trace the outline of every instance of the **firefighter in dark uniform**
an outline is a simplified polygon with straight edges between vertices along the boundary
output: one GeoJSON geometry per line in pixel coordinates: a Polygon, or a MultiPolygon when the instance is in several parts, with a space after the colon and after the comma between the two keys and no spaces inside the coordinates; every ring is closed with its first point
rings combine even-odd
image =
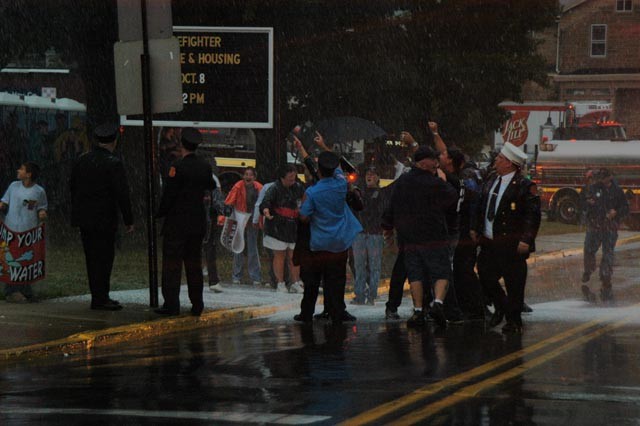
{"type": "Polygon", "coordinates": [[[196,316],[200,315],[204,309],[203,298],[202,243],[206,228],[206,213],[204,205],[205,191],[215,189],[216,185],[212,175],[212,169],[209,163],[195,154],[196,149],[203,139],[199,131],[193,128],[184,128],[181,133],[181,142],[180,151],[182,158],[174,163],[169,169],[163,194],[157,214],[158,218],[164,218],[163,228],[162,291],[164,302],[162,307],[154,311],[162,315],[178,315],[180,311],[179,293],[183,262],[185,266],[189,297],[192,305],[191,313],[196,316]]]}
{"type": "Polygon", "coordinates": [[[497,326],[506,317],[507,323],[502,329],[502,333],[520,333],[522,329],[521,309],[523,305],[527,272],[526,260],[531,252],[535,252],[535,240],[541,221],[540,201],[535,184],[521,175],[521,168],[527,159],[526,154],[507,141],[494,163],[496,174],[486,182],[483,187],[477,223],[473,224],[472,237],[481,244],[477,264],[481,284],[493,302],[495,311],[490,321],[490,327],[497,326]],[[503,278],[506,286],[506,295],[499,282],[499,278],[503,278]]]}
{"type": "Polygon", "coordinates": [[[611,279],[613,271],[614,249],[617,241],[620,222],[629,214],[629,207],[627,199],[622,189],[614,182],[612,173],[607,168],[601,168],[594,174],[595,183],[584,188],[581,192],[582,207],[585,213],[586,233],[584,244],[584,270],[582,278],[582,291],[586,301],[595,302],[595,296],[586,284],[590,279],[592,273],[596,268],[596,253],[602,245],[602,255],[599,270],[599,275],[601,282],[600,296],[603,303],[612,302],[613,298],[611,279]]]}
{"type": "Polygon", "coordinates": [[[111,272],[113,266],[115,237],[118,224],[118,209],[121,212],[127,233],[133,232],[133,222],[128,185],[123,164],[119,158],[113,154],[117,144],[118,126],[112,123],[107,123],[97,127],[94,131],[97,146],[91,151],[81,156],[73,168],[70,179],[70,188],[72,203],[71,221],[73,226],[79,226],[86,262],[89,285],[92,297],[90,309],[115,311],[123,308],[119,303],[109,297],[111,272]]]}

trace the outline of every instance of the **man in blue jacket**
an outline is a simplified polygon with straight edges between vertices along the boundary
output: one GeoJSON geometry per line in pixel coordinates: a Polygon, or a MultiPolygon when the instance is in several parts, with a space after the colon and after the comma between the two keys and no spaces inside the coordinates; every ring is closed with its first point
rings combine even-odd
{"type": "Polygon", "coordinates": [[[355,319],[347,313],[344,301],[344,295],[346,280],[346,266],[349,249],[358,233],[362,231],[362,227],[349,208],[346,201],[348,187],[346,179],[342,171],[339,167],[339,159],[333,152],[324,151],[318,157],[318,172],[320,179],[315,185],[308,188],[300,211],[300,220],[309,222],[311,231],[310,248],[314,255],[313,265],[310,265],[309,279],[304,282],[305,287],[309,285],[317,288],[322,282],[331,298],[329,315],[334,323],[355,319]]]}

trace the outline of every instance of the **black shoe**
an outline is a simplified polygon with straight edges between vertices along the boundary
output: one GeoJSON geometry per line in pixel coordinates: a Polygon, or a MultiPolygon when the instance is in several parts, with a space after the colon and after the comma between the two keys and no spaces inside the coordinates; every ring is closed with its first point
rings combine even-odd
{"type": "Polygon", "coordinates": [[[446,313],[446,317],[448,324],[455,325],[463,325],[466,319],[465,316],[462,311],[458,310],[460,309],[456,309],[446,313]]]}
{"type": "Polygon", "coordinates": [[[305,317],[301,314],[297,314],[292,318],[296,321],[306,323],[310,323],[312,322],[312,318],[305,317]]]}
{"type": "Polygon", "coordinates": [[[354,299],[350,301],[350,304],[353,305],[364,305],[365,303],[365,302],[360,300],[354,299]]]}
{"type": "Polygon", "coordinates": [[[109,298],[109,302],[114,304],[116,305],[120,305],[120,302],[117,300],[116,300],[109,298]]]}
{"type": "Polygon", "coordinates": [[[524,313],[532,313],[533,311],[533,309],[527,304],[523,302],[523,304],[521,312],[524,313]]]}
{"type": "Polygon", "coordinates": [[[411,328],[422,327],[426,324],[424,313],[421,311],[415,311],[414,309],[414,312],[411,317],[407,320],[407,327],[411,328]]]}
{"type": "Polygon", "coordinates": [[[357,320],[357,318],[345,310],[342,315],[341,317],[341,321],[344,322],[352,322],[357,320]]]}
{"type": "Polygon", "coordinates": [[[169,309],[164,307],[161,307],[154,310],[154,311],[156,314],[168,316],[175,316],[179,315],[179,311],[169,309]]]}
{"type": "Polygon", "coordinates": [[[584,272],[582,275],[581,281],[584,283],[588,282],[590,279],[591,274],[588,272],[584,272]]]}
{"type": "Polygon", "coordinates": [[[398,320],[401,318],[400,317],[397,312],[397,310],[391,310],[390,308],[386,308],[385,311],[385,319],[390,320],[398,320]]]}
{"type": "Polygon", "coordinates": [[[587,285],[582,285],[581,288],[584,300],[589,303],[595,303],[596,301],[596,296],[590,289],[587,285]]]}
{"type": "Polygon", "coordinates": [[[91,309],[94,310],[114,311],[118,311],[124,308],[119,304],[115,304],[110,301],[109,301],[103,304],[91,304],[91,309]]]}
{"type": "Polygon", "coordinates": [[[494,313],[492,315],[489,321],[489,325],[490,327],[494,327],[500,324],[502,321],[504,317],[504,313],[500,310],[496,309],[494,313]]]}
{"type": "Polygon", "coordinates": [[[612,303],[614,300],[612,289],[609,287],[602,287],[600,291],[600,297],[602,302],[605,303],[612,303]]]}
{"type": "Polygon", "coordinates": [[[502,328],[502,333],[505,334],[517,334],[522,333],[522,326],[515,323],[515,322],[511,321],[507,321],[507,322],[502,328]]]}
{"type": "Polygon", "coordinates": [[[193,316],[200,317],[204,309],[205,308],[196,308],[192,307],[191,311],[191,315],[193,316]]]}
{"type": "Polygon", "coordinates": [[[442,303],[434,302],[430,310],[430,314],[433,318],[437,326],[442,328],[446,328],[447,324],[447,320],[444,311],[442,303]]]}
{"type": "Polygon", "coordinates": [[[314,319],[321,320],[328,320],[330,317],[329,313],[326,311],[324,311],[320,313],[313,316],[314,319]]]}

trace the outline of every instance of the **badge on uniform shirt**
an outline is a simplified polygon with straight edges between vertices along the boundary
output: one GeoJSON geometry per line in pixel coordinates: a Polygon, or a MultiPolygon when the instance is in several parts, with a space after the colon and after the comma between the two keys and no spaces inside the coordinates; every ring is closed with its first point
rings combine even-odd
{"type": "Polygon", "coordinates": [[[169,170],[168,175],[170,177],[175,177],[176,173],[176,170],[174,166],[171,166],[169,170]]]}
{"type": "Polygon", "coordinates": [[[514,211],[516,210],[516,203],[514,202],[513,201],[510,205],[511,210],[514,211]]]}

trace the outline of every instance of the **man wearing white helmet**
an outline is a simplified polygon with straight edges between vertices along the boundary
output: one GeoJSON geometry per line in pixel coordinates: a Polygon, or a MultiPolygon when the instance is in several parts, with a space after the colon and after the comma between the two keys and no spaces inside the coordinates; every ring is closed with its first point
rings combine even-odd
{"type": "Polygon", "coordinates": [[[522,329],[521,309],[523,305],[527,271],[526,260],[531,252],[535,252],[535,240],[541,221],[540,201],[535,184],[523,176],[521,170],[527,159],[526,153],[507,141],[496,158],[494,165],[496,173],[483,187],[479,212],[476,223],[472,223],[471,237],[479,242],[481,248],[478,258],[478,273],[482,285],[492,301],[496,310],[490,321],[490,326],[497,326],[506,316],[507,324],[502,328],[503,333],[519,333],[522,329]],[[505,280],[506,294],[499,283],[500,277],[505,280]]]}

